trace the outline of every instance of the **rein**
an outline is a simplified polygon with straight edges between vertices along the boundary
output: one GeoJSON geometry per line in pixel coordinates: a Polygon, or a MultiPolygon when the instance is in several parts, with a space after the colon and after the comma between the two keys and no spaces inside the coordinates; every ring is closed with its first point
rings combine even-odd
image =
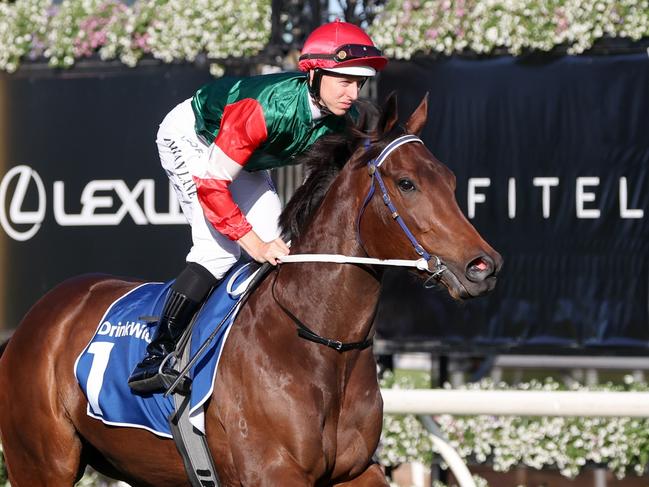
{"type": "MultiPolygon", "coordinates": [[[[411,243],[420,258],[415,260],[389,259],[379,259],[368,257],[357,257],[338,254],[298,254],[288,255],[278,259],[282,263],[317,262],[363,264],[405,267],[413,267],[431,274],[423,285],[428,288],[432,287],[447,269],[439,257],[429,253],[421,246],[400,215],[390,198],[380,172],[380,167],[390,154],[402,145],[414,142],[424,144],[418,136],[408,134],[398,137],[387,145],[376,158],[368,161],[368,172],[371,178],[371,184],[360,210],[356,223],[358,240],[363,247],[360,231],[360,222],[366,208],[376,192],[376,182],[379,187],[383,202],[391,213],[392,218],[396,221],[411,243]]],[[[300,337],[329,347],[341,352],[354,349],[363,349],[372,345],[373,337],[361,342],[353,342],[345,343],[332,339],[323,337],[314,332],[285,307],[280,303],[275,294],[275,286],[279,272],[276,272],[272,286],[272,296],[278,305],[295,323],[298,327],[297,332],[300,337]]],[[[369,140],[364,144],[369,148],[369,140]]]]}
{"type": "MultiPolygon", "coordinates": [[[[429,262],[422,258],[416,260],[398,259],[380,259],[368,257],[360,257],[348,256],[340,254],[290,254],[277,259],[282,263],[297,263],[312,262],[331,263],[377,265],[403,267],[412,267],[424,271],[431,272],[429,268],[429,262]]],[[[441,262],[434,264],[437,265],[441,264],[441,262]]]]}

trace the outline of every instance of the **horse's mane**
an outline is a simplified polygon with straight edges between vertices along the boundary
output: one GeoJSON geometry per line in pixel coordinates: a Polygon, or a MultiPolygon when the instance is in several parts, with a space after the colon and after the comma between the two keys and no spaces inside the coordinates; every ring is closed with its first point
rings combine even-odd
{"type": "Polygon", "coordinates": [[[346,132],[322,136],[306,151],[297,158],[296,163],[303,164],[305,172],[305,181],[297,189],[287,204],[280,217],[280,224],[283,240],[287,241],[296,239],[304,233],[315,211],[319,206],[332,183],[358,146],[369,140],[373,146],[362,159],[366,161],[374,154],[381,150],[387,143],[388,138],[376,128],[376,123],[382,114],[380,109],[372,103],[366,101],[357,106],[361,115],[355,123],[349,116],[346,132]]]}

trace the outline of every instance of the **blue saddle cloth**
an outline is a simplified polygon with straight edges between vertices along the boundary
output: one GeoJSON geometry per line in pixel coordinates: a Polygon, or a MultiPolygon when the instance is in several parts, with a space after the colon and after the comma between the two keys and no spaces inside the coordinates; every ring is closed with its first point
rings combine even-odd
{"type": "MultiPolygon", "coordinates": [[[[132,392],[127,383],[129,375],[138,362],[142,360],[157,324],[144,322],[141,317],[160,315],[168,290],[172,283],[148,283],[140,285],[114,302],[107,310],[90,342],[76,360],[75,375],[88,401],[87,414],[110,425],[143,428],[163,437],[172,437],[167,417],[174,411],[173,397],[164,398],[162,393],[139,395],[132,392]]],[[[249,263],[236,266],[221,283],[204,305],[195,320],[190,346],[192,357],[231,309],[238,306],[241,295],[257,268],[249,263]]],[[[203,405],[212,393],[218,364],[223,347],[237,313],[236,309],[189,373],[193,381],[190,402],[190,420],[195,427],[204,433],[203,405]]]]}

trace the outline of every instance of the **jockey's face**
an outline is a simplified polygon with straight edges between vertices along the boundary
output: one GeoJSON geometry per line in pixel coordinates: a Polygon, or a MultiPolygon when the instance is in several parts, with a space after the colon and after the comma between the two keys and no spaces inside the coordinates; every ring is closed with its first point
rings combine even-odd
{"type": "Polygon", "coordinates": [[[328,72],[324,72],[322,76],[320,87],[320,103],[330,110],[334,114],[339,116],[343,115],[351,108],[352,104],[358,97],[360,89],[366,78],[359,76],[345,75],[328,72]]]}

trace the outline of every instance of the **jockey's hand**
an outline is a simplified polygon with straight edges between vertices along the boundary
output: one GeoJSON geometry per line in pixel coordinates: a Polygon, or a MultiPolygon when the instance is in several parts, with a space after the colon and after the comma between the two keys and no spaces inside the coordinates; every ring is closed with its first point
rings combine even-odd
{"type": "Polygon", "coordinates": [[[290,250],[286,243],[279,238],[269,242],[265,242],[252,230],[237,241],[242,248],[256,261],[262,263],[268,262],[273,265],[277,265],[277,259],[289,254],[290,250]]]}

